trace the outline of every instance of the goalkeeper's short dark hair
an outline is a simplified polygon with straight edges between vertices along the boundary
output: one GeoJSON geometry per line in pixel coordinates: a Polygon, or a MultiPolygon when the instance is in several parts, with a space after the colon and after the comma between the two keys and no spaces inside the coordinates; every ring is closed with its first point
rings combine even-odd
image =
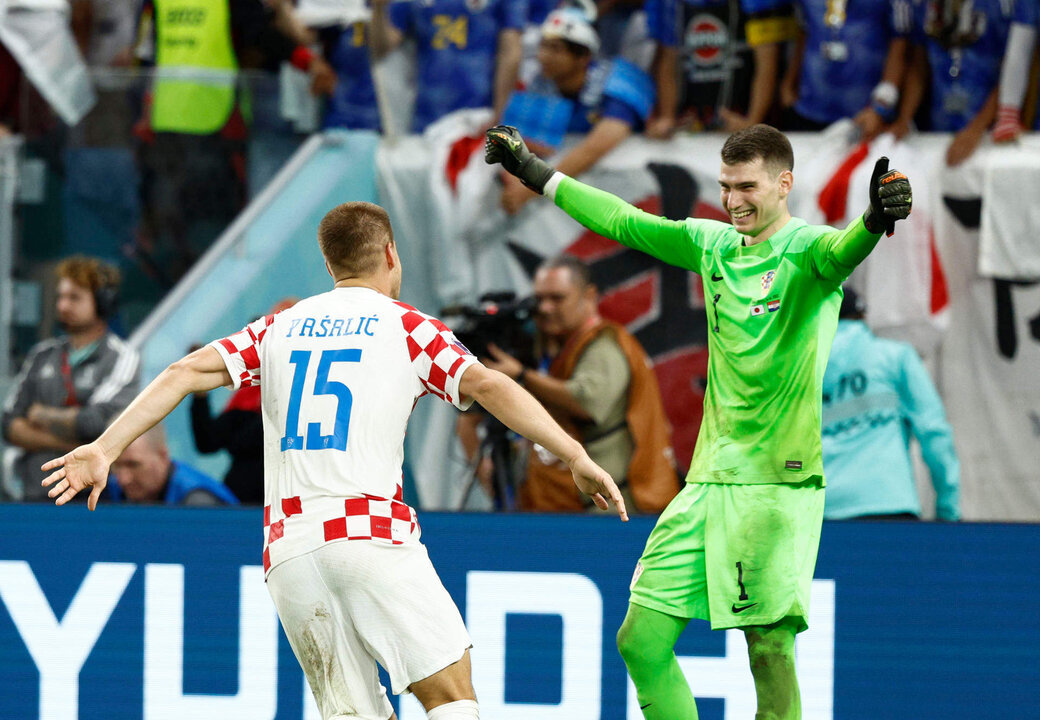
{"type": "Polygon", "coordinates": [[[784,170],[794,170],[794,157],[792,147],[786,136],[775,128],[764,124],[756,124],[733,133],[726,140],[721,151],[721,158],[725,164],[731,165],[751,162],[760,157],[766,166],[778,174],[784,170]]]}

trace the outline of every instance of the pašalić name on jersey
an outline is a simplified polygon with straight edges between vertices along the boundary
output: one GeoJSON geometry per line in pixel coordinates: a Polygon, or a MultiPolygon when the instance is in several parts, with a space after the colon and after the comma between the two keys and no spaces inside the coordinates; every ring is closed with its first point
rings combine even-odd
{"type": "Polygon", "coordinates": [[[330,337],[341,337],[351,335],[359,335],[374,336],[374,325],[379,322],[379,317],[368,317],[334,318],[327,315],[321,318],[300,318],[292,319],[290,327],[285,337],[313,337],[317,338],[330,337]]]}

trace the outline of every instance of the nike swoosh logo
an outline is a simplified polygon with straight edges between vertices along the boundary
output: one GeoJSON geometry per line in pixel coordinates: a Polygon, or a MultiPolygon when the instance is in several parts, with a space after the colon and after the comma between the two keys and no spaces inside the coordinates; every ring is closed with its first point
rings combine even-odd
{"type": "Polygon", "coordinates": [[[719,282],[723,280],[723,276],[718,276],[713,272],[711,276],[711,280],[714,282],[719,282]]]}
{"type": "Polygon", "coordinates": [[[737,605],[733,604],[731,607],[731,613],[738,614],[748,609],[757,605],[757,603],[752,603],[747,605],[738,607],[737,605]]]}
{"type": "Polygon", "coordinates": [[[650,702],[652,703],[648,703],[645,705],[640,706],[640,710],[646,709],[646,708],[651,706],[654,703],[650,702]]]}

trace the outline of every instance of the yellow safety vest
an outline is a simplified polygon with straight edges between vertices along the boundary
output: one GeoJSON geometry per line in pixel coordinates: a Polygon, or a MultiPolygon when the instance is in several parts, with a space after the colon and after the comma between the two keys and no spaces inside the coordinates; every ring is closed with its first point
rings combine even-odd
{"type": "Polygon", "coordinates": [[[156,44],[156,77],[151,114],[152,130],[190,134],[209,134],[218,131],[225,125],[234,107],[237,64],[231,38],[229,3],[225,0],[155,0],[156,44]]]}

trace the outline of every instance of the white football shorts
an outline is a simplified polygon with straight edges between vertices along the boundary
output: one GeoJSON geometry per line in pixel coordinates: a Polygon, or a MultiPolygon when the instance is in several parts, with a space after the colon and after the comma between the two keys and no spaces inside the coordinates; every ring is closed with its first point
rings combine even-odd
{"type": "Polygon", "coordinates": [[[359,718],[363,720],[387,720],[394,711],[378,678],[377,662],[388,672],[393,694],[407,693],[409,686],[457,662],[472,644],[459,611],[437,575],[424,545],[417,541],[397,545],[365,540],[340,540],[277,565],[268,576],[267,585],[292,648],[305,673],[324,720],[336,718],[359,718]]]}

